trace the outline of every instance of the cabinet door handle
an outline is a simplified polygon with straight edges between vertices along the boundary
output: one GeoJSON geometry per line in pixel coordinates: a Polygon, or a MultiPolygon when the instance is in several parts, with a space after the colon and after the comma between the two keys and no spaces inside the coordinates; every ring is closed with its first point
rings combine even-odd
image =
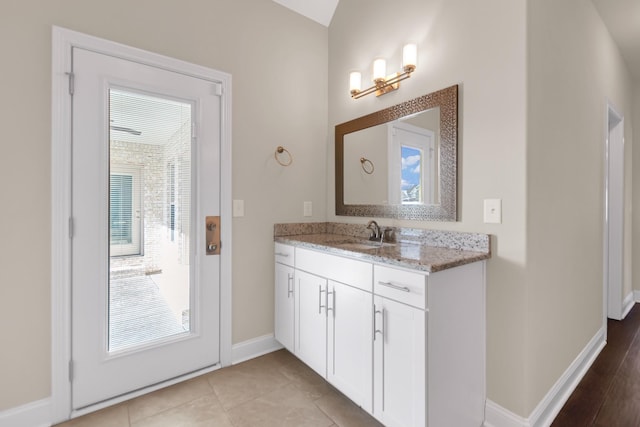
{"type": "Polygon", "coordinates": [[[335,311],[336,297],[336,293],[335,288],[330,292],[328,292],[327,297],[327,311],[332,311],[332,314],[335,319],[335,311]],[[332,295],[332,304],[333,305],[329,306],[328,301],[328,295],[332,295]]]}
{"type": "Polygon", "coordinates": [[[411,292],[410,288],[401,285],[395,284],[391,282],[387,282],[379,281],[378,284],[383,286],[390,287],[390,288],[406,292],[411,292]]]}
{"type": "Polygon", "coordinates": [[[288,273],[288,298],[290,298],[293,293],[293,285],[292,287],[293,281],[293,275],[290,273],[288,273]]]}
{"type": "Polygon", "coordinates": [[[290,255],[286,253],[277,252],[276,254],[275,252],[275,255],[284,257],[288,257],[290,255]]]}
{"type": "Polygon", "coordinates": [[[327,291],[322,289],[322,285],[318,285],[319,293],[319,314],[321,314],[322,307],[326,309],[326,305],[322,305],[322,293],[324,293],[327,291]]]}
{"type": "Polygon", "coordinates": [[[381,310],[377,310],[376,306],[374,303],[373,324],[373,331],[374,329],[373,336],[373,340],[376,341],[376,337],[379,332],[384,339],[383,330],[377,328],[377,314],[381,314],[382,316],[382,324],[384,328],[384,308],[381,310]]]}

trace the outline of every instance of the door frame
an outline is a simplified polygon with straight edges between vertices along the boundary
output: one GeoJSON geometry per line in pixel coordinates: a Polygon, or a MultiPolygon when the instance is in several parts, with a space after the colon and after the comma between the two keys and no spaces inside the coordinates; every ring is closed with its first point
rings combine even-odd
{"type": "Polygon", "coordinates": [[[604,214],[603,288],[603,325],[606,340],[607,318],[622,320],[632,306],[626,307],[623,302],[624,274],[624,244],[625,212],[624,187],[625,174],[624,169],[625,164],[624,129],[624,116],[611,101],[606,100],[605,127],[605,193],[604,214]],[[622,228],[622,241],[615,243],[622,246],[620,265],[620,272],[621,282],[612,284],[609,280],[612,266],[610,241],[611,235],[612,219],[610,215],[612,207],[612,196],[611,192],[613,184],[610,165],[612,161],[618,162],[622,175],[622,198],[614,208],[622,214],[622,224],[616,224],[622,228]],[[622,144],[622,155],[613,159],[612,143],[611,138],[613,129],[617,128],[621,125],[621,141],[616,141],[622,144]]]}
{"type": "Polygon", "coordinates": [[[225,245],[220,257],[220,365],[225,366],[231,365],[232,349],[231,309],[232,285],[231,177],[231,111],[231,75],[215,70],[63,28],[52,26],[52,93],[51,234],[52,241],[51,252],[51,352],[52,422],[56,423],[69,419],[71,415],[79,415],[111,404],[193,376],[189,375],[92,407],[85,411],[72,412],[70,376],[72,372],[71,357],[71,219],[71,155],[72,149],[71,132],[72,106],[70,92],[73,78],[69,75],[71,63],[71,51],[74,46],[178,73],[219,83],[221,89],[220,152],[220,194],[221,240],[225,245]]]}

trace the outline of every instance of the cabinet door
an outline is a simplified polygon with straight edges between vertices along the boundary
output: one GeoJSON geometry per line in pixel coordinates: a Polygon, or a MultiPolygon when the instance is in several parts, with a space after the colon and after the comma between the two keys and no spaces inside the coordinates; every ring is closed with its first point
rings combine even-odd
{"type": "Polygon", "coordinates": [[[327,380],[365,410],[371,413],[372,409],[372,366],[373,362],[372,345],[373,295],[368,292],[336,282],[329,281],[328,286],[328,365],[327,380]]]}
{"type": "Polygon", "coordinates": [[[295,321],[294,310],[294,268],[276,262],[275,268],[275,338],[289,351],[294,352],[294,325],[295,321]]]}
{"type": "Polygon", "coordinates": [[[327,352],[326,342],[327,334],[327,283],[325,279],[296,269],[295,274],[296,287],[295,291],[296,299],[296,341],[295,354],[305,363],[319,374],[326,378],[327,352]]]}
{"type": "Polygon", "coordinates": [[[427,398],[426,393],[426,312],[422,310],[378,296],[374,296],[374,325],[375,329],[374,352],[374,416],[388,427],[424,427],[426,423],[427,398]]]}

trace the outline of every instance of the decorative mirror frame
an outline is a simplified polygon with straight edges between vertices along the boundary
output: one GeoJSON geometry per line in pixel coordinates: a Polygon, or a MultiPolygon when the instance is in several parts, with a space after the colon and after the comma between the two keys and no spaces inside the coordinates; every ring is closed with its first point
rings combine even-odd
{"type": "Polygon", "coordinates": [[[335,183],[336,215],[347,216],[382,217],[415,220],[438,221],[457,221],[457,142],[458,102],[458,84],[450,87],[434,92],[335,126],[335,183]],[[369,204],[355,205],[348,205],[344,203],[344,136],[353,132],[396,120],[400,118],[436,107],[440,107],[440,146],[439,153],[440,203],[429,205],[373,205],[369,204]]]}

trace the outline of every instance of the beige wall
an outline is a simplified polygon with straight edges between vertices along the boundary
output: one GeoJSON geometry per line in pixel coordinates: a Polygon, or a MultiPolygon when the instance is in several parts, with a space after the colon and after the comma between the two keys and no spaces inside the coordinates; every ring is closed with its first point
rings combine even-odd
{"type": "Polygon", "coordinates": [[[327,115],[327,29],[268,0],[193,0],[186,2],[167,0],[109,0],[5,0],[0,7],[0,50],[3,54],[0,114],[3,132],[2,144],[0,196],[3,201],[0,220],[0,325],[0,411],[50,396],[50,271],[50,226],[51,26],[60,26],[184,60],[230,73],[233,77],[233,199],[245,199],[246,217],[233,219],[233,339],[235,343],[273,332],[273,260],[272,229],[275,222],[325,219],[327,115]],[[284,145],[294,156],[294,163],[285,169],[274,162],[273,154],[277,145],[284,145]],[[314,217],[301,217],[305,199],[313,202],[314,217]]]}
{"type": "MultiPolygon", "coordinates": [[[[610,100],[625,117],[625,154],[627,161],[626,199],[627,213],[625,235],[630,237],[632,116],[631,79],[618,51],[591,2],[580,0],[535,0],[528,3],[528,88],[529,92],[527,157],[528,183],[526,190],[528,196],[527,251],[526,357],[525,361],[527,394],[524,415],[530,413],[601,327],[603,319],[603,253],[605,137],[606,129],[606,100],[610,100]]],[[[630,244],[626,244],[625,294],[631,291],[630,261],[630,244]]]]}
{"type": "MultiPolygon", "coordinates": [[[[365,0],[340,1],[329,30],[329,130],[337,124],[454,84],[460,84],[459,105],[459,221],[455,223],[378,220],[381,224],[490,233],[493,237],[493,256],[488,265],[487,305],[488,309],[488,397],[518,414],[525,414],[524,362],[525,354],[524,316],[526,292],[524,274],[525,265],[526,173],[525,151],[526,87],[525,51],[526,43],[525,0],[494,0],[479,2],[460,0],[404,0],[394,3],[393,11],[389,14],[388,2],[365,0]],[[418,69],[411,78],[402,82],[399,90],[378,98],[372,95],[356,100],[350,99],[348,83],[349,71],[361,69],[364,81],[370,78],[372,60],[378,56],[387,57],[388,73],[400,68],[402,45],[409,41],[417,41],[419,50],[418,69]],[[503,202],[503,223],[499,225],[483,224],[483,202],[484,198],[501,198],[503,202]]],[[[336,217],[334,213],[333,144],[329,145],[328,184],[328,218],[364,224],[369,218],[336,217]]]]}

